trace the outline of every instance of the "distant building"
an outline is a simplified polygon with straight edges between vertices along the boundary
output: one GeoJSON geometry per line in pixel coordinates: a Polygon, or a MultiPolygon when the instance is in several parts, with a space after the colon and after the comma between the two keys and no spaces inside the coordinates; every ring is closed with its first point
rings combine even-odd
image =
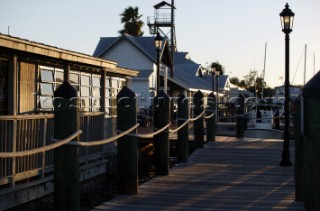
{"type": "MultiPolygon", "coordinates": [[[[290,85],[289,88],[289,95],[291,100],[295,100],[301,93],[301,88],[300,86],[296,86],[290,85]]],[[[275,93],[275,97],[278,98],[284,98],[285,96],[285,86],[283,85],[284,86],[280,86],[274,87],[275,93]]]]}
{"type": "MultiPolygon", "coordinates": [[[[131,79],[128,83],[137,96],[137,100],[139,107],[149,107],[151,103],[150,99],[155,96],[156,88],[157,54],[155,44],[154,37],[137,37],[126,34],[124,34],[118,37],[101,37],[93,54],[93,56],[115,61],[117,62],[120,67],[133,69],[138,71],[139,73],[137,77],[131,79]]],[[[165,40],[160,53],[161,72],[169,72],[172,64],[168,44],[165,40]]],[[[161,79],[160,85],[160,89],[163,89],[164,83],[161,79]]]]}
{"type": "MultiPolygon", "coordinates": [[[[101,140],[114,135],[116,104],[115,96],[130,78],[137,76],[138,72],[127,68],[119,68],[116,62],[94,57],[88,55],[6,35],[0,34],[0,152],[20,152],[37,149],[51,145],[54,134],[54,117],[53,113],[54,92],[58,86],[68,79],[69,83],[76,89],[80,105],[79,125],[82,133],[79,137],[80,142],[88,142],[101,140]]],[[[53,149],[21,157],[7,158],[0,158],[0,210],[5,210],[47,195],[53,192],[53,168],[53,149]]],[[[116,145],[112,143],[101,146],[85,147],[79,147],[80,182],[107,173],[110,162],[109,158],[115,150],[116,145]]]]}
{"type": "MultiPolygon", "coordinates": [[[[156,85],[156,65],[157,57],[154,41],[154,37],[136,37],[126,34],[124,34],[118,37],[105,37],[101,38],[93,55],[99,57],[118,62],[119,66],[139,71],[139,75],[131,80],[129,83],[136,94],[139,107],[148,107],[152,105],[152,100],[148,100],[154,96],[156,85]]],[[[212,84],[202,78],[197,76],[202,67],[198,64],[191,60],[186,52],[175,52],[174,57],[174,70],[171,76],[171,70],[172,66],[170,53],[167,41],[166,40],[160,53],[160,90],[163,89],[172,97],[177,97],[181,92],[187,97],[192,97],[194,93],[200,90],[206,95],[212,92],[212,84]]]]}

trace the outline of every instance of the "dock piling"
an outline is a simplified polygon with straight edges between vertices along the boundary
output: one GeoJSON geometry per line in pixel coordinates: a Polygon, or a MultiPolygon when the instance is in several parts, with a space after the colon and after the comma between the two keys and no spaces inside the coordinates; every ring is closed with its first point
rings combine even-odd
{"type": "Polygon", "coordinates": [[[215,113],[211,118],[206,119],[206,123],[207,139],[208,142],[211,141],[215,142],[216,128],[215,115],[217,115],[217,112],[213,111],[215,110],[216,99],[213,93],[214,92],[211,92],[208,97],[207,103],[206,116],[208,116],[212,115],[212,113],[215,113]]]}
{"type": "MultiPolygon", "coordinates": [[[[138,149],[137,138],[133,136],[126,136],[119,138],[117,143],[118,157],[118,163],[119,185],[119,192],[122,194],[138,194],[138,149]]],[[[130,128],[136,124],[136,118],[137,114],[135,93],[131,90],[125,86],[117,95],[117,130],[124,131],[130,128]]],[[[136,129],[130,133],[136,134],[136,129]]]]}
{"type": "MultiPolygon", "coordinates": [[[[187,124],[179,130],[177,136],[178,136],[177,145],[177,158],[178,162],[186,162],[188,161],[189,153],[189,133],[188,124],[187,124]]],[[[180,127],[186,120],[187,122],[189,117],[188,102],[189,102],[185,95],[181,94],[178,97],[178,109],[177,113],[178,117],[178,127],[180,127]]]]}
{"type": "MultiPolygon", "coordinates": [[[[195,148],[203,148],[204,146],[204,119],[203,114],[201,117],[194,121],[194,134],[195,148]]],[[[193,106],[194,116],[196,117],[201,114],[204,110],[204,105],[203,100],[204,96],[202,92],[199,89],[194,95],[193,102],[193,106]]]]}
{"type": "MultiPolygon", "coordinates": [[[[169,174],[170,162],[170,151],[169,134],[169,130],[167,127],[165,130],[158,134],[154,136],[155,166],[155,171],[156,175],[167,175],[169,174]]],[[[160,91],[158,95],[154,98],[154,130],[158,130],[169,124],[170,100],[169,96],[164,92],[160,91]]]]}
{"type": "MultiPolygon", "coordinates": [[[[79,147],[71,145],[64,145],[53,150],[54,156],[54,209],[57,211],[67,211],[69,210],[80,211],[80,188],[79,177],[80,173],[79,168],[79,147]]],[[[79,111],[79,102],[77,96],[77,91],[73,88],[67,80],[62,85],[58,87],[54,94],[54,139],[65,139],[80,128],[79,111]]],[[[72,141],[79,141],[78,137],[72,141]]]]}

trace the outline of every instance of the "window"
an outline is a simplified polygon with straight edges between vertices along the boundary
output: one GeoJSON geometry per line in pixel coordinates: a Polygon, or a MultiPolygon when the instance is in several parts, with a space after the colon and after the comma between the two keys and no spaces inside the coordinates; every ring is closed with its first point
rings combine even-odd
{"type": "Polygon", "coordinates": [[[56,77],[55,77],[56,79],[56,83],[60,85],[61,84],[63,83],[64,74],[63,71],[57,71],[56,73],[56,77]]]}
{"type": "Polygon", "coordinates": [[[52,82],[54,82],[53,71],[54,70],[41,69],[41,81],[52,82]]]}
{"type": "Polygon", "coordinates": [[[40,66],[40,109],[45,110],[52,110],[53,108],[53,101],[55,85],[54,72],[54,68],[46,67],[44,66],[40,66]]]}
{"type": "Polygon", "coordinates": [[[106,95],[105,103],[106,109],[105,107],[106,113],[109,116],[111,116],[111,88],[110,77],[107,77],[106,80],[105,85],[106,83],[106,88],[105,93],[106,91],[105,95],[106,95]]]}
{"type": "Polygon", "coordinates": [[[101,89],[100,82],[100,77],[96,76],[92,76],[92,111],[99,111],[100,109],[100,97],[101,99],[100,92],[100,87],[101,89]]]}
{"type": "Polygon", "coordinates": [[[41,95],[45,95],[52,96],[54,95],[54,91],[53,84],[49,83],[41,83],[40,85],[41,95]]]}
{"type": "MultiPolygon", "coordinates": [[[[79,97],[80,105],[80,111],[88,112],[99,111],[101,107],[101,102],[100,104],[101,96],[101,83],[100,85],[101,77],[99,74],[84,73],[71,70],[69,77],[70,84],[77,90],[77,96],[79,97]]],[[[57,87],[63,83],[64,73],[63,69],[55,68],[44,66],[40,66],[39,85],[39,110],[48,110],[53,111],[53,102],[54,92],[57,88],[57,87]]],[[[126,83],[125,79],[121,78],[107,76],[105,80],[106,80],[106,91],[105,106],[106,112],[108,116],[116,115],[116,97],[119,92],[126,83]]]]}
{"type": "MultiPolygon", "coordinates": [[[[116,110],[117,104],[116,99],[117,95],[121,89],[125,86],[125,79],[113,77],[111,77],[106,84],[106,87],[110,87],[106,89],[106,96],[109,96],[109,112],[108,110],[110,116],[111,114],[112,116],[116,115],[116,110]]],[[[107,106],[107,98],[106,100],[106,108],[107,106]]],[[[107,111],[107,108],[106,109],[107,111]]]]}

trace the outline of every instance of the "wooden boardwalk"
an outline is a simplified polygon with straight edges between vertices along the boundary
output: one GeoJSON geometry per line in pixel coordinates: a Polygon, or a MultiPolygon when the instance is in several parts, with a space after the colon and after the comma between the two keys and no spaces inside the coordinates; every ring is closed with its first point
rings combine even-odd
{"type": "MultiPolygon", "coordinates": [[[[180,164],[170,169],[170,175],[166,176],[158,176],[147,182],[139,186],[139,195],[121,195],[93,209],[94,211],[111,210],[303,210],[303,202],[294,202],[294,167],[280,167],[278,164],[281,158],[282,144],[281,140],[238,139],[231,137],[217,137],[217,141],[205,144],[205,148],[197,149],[190,157],[188,163],[180,164]]],[[[291,147],[291,161],[295,158],[291,147]]]]}

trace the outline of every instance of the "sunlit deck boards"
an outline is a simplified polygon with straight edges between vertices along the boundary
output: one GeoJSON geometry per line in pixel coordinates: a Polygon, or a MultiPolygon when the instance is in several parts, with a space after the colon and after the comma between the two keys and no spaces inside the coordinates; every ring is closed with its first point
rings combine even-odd
{"type": "MultiPolygon", "coordinates": [[[[139,195],[122,195],[107,202],[95,208],[94,211],[109,210],[303,210],[303,203],[294,202],[294,182],[293,167],[280,167],[278,164],[281,158],[282,146],[282,140],[262,140],[254,139],[238,140],[228,137],[219,137],[217,142],[205,144],[204,148],[196,150],[191,156],[188,163],[181,164],[171,169],[169,176],[159,176],[139,186],[139,195]]],[[[291,158],[293,162],[294,155],[291,149],[291,158]]]]}

